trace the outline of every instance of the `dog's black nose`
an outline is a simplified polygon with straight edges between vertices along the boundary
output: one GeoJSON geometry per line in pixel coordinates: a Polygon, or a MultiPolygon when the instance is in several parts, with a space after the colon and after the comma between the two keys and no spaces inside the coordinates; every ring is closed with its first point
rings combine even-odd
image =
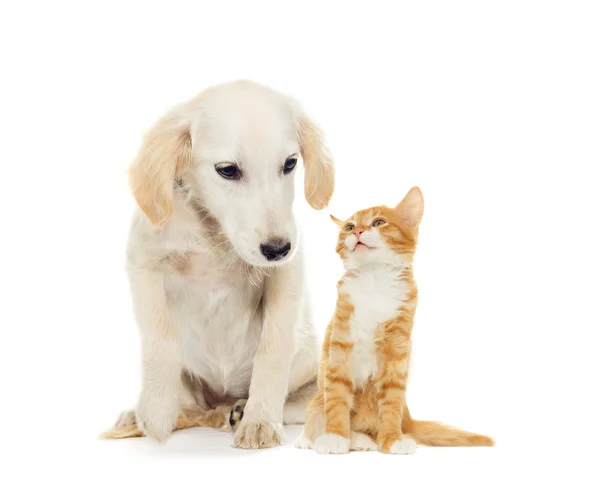
{"type": "Polygon", "coordinates": [[[289,241],[285,241],[281,239],[272,239],[274,240],[269,240],[265,243],[260,245],[261,252],[265,257],[269,261],[275,261],[280,260],[286,257],[290,251],[291,247],[291,243],[289,241]]]}

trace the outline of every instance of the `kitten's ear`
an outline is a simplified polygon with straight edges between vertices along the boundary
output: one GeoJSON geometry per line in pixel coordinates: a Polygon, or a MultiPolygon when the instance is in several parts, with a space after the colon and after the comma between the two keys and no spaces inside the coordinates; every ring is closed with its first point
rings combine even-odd
{"type": "Polygon", "coordinates": [[[330,213],[330,217],[333,222],[339,227],[341,228],[344,224],[345,223],[341,220],[340,220],[331,214],[330,213]]]}
{"type": "Polygon", "coordinates": [[[403,223],[408,227],[415,228],[420,224],[423,215],[424,207],[424,199],[421,190],[415,186],[409,191],[401,202],[396,206],[396,210],[399,214],[403,223]]]}

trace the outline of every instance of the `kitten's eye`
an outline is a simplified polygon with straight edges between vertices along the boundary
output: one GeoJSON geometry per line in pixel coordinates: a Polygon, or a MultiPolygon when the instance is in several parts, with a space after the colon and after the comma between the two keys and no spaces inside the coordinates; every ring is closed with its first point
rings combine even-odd
{"type": "Polygon", "coordinates": [[[230,163],[220,163],[215,166],[216,172],[224,178],[231,180],[239,180],[242,176],[242,172],[236,164],[230,163]]]}
{"type": "Polygon", "coordinates": [[[378,227],[384,225],[386,223],[385,220],[381,219],[377,219],[373,221],[372,226],[374,227],[378,227]]]}
{"type": "Polygon", "coordinates": [[[283,174],[287,174],[293,171],[297,163],[297,158],[295,157],[289,157],[285,162],[283,166],[283,174]]]}
{"type": "Polygon", "coordinates": [[[349,232],[353,231],[355,227],[354,224],[350,223],[344,227],[344,231],[349,232]]]}

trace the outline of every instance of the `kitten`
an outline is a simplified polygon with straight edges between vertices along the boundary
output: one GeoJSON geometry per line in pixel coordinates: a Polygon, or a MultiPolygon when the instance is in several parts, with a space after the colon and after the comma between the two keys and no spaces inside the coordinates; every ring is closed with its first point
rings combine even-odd
{"type": "Polygon", "coordinates": [[[432,422],[411,420],[405,399],[411,344],[411,334],[417,302],[417,291],[412,266],[424,204],[422,192],[415,186],[394,209],[382,206],[361,210],[344,222],[331,217],[340,228],[336,250],[344,262],[345,273],[338,285],[338,296],[335,313],[326,331],[319,374],[319,391],[308,407],[304,432],[295,445],[300,448],[312,448],[319,453],[345,453],[351,450],[378,450],[385,453],[413,454],[417,443],[435,446],[490,446],[494,444],[492,439],[432,422]]]}

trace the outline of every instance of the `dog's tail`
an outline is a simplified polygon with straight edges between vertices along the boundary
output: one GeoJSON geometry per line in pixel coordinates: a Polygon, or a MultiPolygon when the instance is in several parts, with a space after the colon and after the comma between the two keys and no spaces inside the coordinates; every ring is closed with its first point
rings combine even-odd
{"type": "Polygon", "coordinates": [[[104,439],[116,439],[144,437],[144,432],[138,428],[139,427],[135,424],[121,427],[116,427],[103,433],[99,435],[99,438],[104,439]]]}
{"type": "Polygon", "coordinates": [[[495,442],[492,438],[448,426],[437,422],[413,420],[408,412],[404,419],[403,430],[407,435],[411,436],[420,444],[430,446],[494,446],[495,442]]]}
{"type": "MultiPolygon", "coordinates": [[[[208,427],[220,429],[226,431],[232,431],[237,425],[243,414],[243,405],[238,401],[235,406],[237,412],[230,416],[231,407],[221,406],[213,410],[204,410],[198,406],[192,405],[184,406],[179,415],[174,431],[195,427],[208,427]]],[[[127,413],[128,418],[127,421],[133,423],[121,425],[119,423],[112,429],[103,433],[99,437],[102,439],[112,439],[135,438],[145,436],[144,432],[137,426],[133,413],[127,413]]]]}

